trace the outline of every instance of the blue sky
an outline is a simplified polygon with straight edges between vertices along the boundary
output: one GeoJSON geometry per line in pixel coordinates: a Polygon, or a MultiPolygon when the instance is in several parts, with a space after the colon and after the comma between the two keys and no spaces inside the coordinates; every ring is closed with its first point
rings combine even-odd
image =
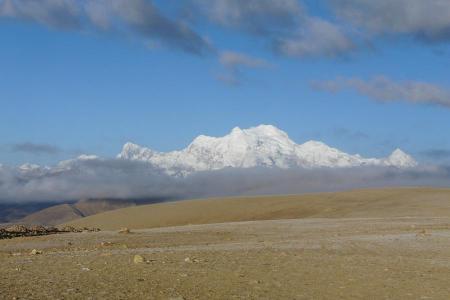
{"type": "MultiPolygon", "coordinates": [[[[235,126],[244,128],[261,124],[272,124],[287,132],[293,140],[299,143],[315,138],[349,153],[359,153],[364,156],[386,156],[398,146],[421,161],[446,162],[450,156],[450,115],[449,38],[450,21],[435,25],[393,23],[391,32],[381,26],[350,19],[341,10],[357,9],[364,16],[366,0],[305,2],[285,0],[281,1],[251,0],[262,7],[256,13],[232,0],[192,1],[173,2],[134,0],[124,5],[147,5],[163,17],[165,21],[150,22],[150,27],[134,29],[135,21],[123,16],[123,5],[111,11],[107,17],[111,24],[101,30],[91,24],[85,24],[83,13],[78,11],[73,15],[82,19],[83,25],[67,28],[53,8],[63,0],[47,0],[38,13],[24,1],[0,1],[0,35],[2,39],[0,50],[0,163],[15,165],[27,162],[50,164],[83,153],[114,157],[125,142],[130,141],[161,151],[182,149],[198,134],[218,136],[226,134],[235,126]],[[295,24],[284,24],[275,13],[282,5],[298,5],[304,10],[294,14],[295,24]],[[234,5],[247,19],[263,17],[269,20],[263,29],[257,21],[247,24],[241,19],[226,15],[226,5],[234,5]],[[347,38],[335,43],[337,32],[327,25],[327,31],[316,32],[307,23],[320,18],[339,29],[347,38]],[[275,46],[288,39],[295,39],[302,49],[274,50],[275,46]],[[190,34],[173,37],[172,24],[183,24],[190,34]],[[313,87],[312,82],[333,83],[334,89],[313,87]],[[218,16],[213,6],[215,2],[225,6],[218,16]],[[117,29],[112,27],[118,19],[122,24],[117,29]],[[384,78],[381,87],[376,77],[384,78]],[[202,53],[193,53],[201,48],[202,53]]],[[[435,18],[450,11],[450,3],[447,11],[442,7],[435,18]]],[[[408,16],[400,4],[399,18],[408,16]]],[[[419,0],[413,0],[411,5],[421,5],[419,0]]],[[[99,6],[111,2],[98,0],[99,6]]],[[[432,10],[437,1],[429,1],[432,10]]]]}

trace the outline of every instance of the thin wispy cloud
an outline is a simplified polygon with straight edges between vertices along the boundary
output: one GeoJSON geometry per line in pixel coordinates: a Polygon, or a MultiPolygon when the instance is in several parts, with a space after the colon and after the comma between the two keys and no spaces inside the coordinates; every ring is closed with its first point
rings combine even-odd
{"type": "Polygon", "coordinates": [[[11,150],[14,152],[18,152],[31,154],[38,155],[52,155],[61,153],[62,151],[63,150],[58,147],[53,145],[45,144],[39,144],[27,142],[23,143],[21,143],[15,144],[11,146],[11,150]]]}
{"type": "Polygon", "coordinates": [[[231,51],[223,51],[219,56],[219,61],[225,71],[219,75],[218,79],[228,84],[235,85],[240,84],[242,79],[242,69],[251,69],[268,68],[272,66],[268,61],[258,58],[253,57],[245,54],[231,51]]]}
{"type": "Polygon", "coordinates": [[[333,80],[319,81],[314,81],[310,84],[314,89],[333,93],[337,93],[346,90],[354,91],[373,100],[384,102],[401,101],[413,103],[430,104],[442,106],[450,108],[450,90],[435,84],[426,82],[407,80],[409,81],[396,81],[384,76],[378,76],[368,80],[357,78],[338,78],[333,80]]]}

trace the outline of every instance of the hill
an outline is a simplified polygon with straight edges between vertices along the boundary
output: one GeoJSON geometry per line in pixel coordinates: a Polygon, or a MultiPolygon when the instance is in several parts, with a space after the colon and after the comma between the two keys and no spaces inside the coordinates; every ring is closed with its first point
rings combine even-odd
{"type": "Polygon", "coordinates": [[[81,200],[74,203],[66,203],[52,206],[31,214],[19,220],[18,223],[48,225],[55,225],[97,214],[117,209],[144,204],[152,203],[152,201],[119,200],[115,199],[112,200],[108,199],[90,199],[88,200],[81,200]]]}
{"type": "Polygon", "coordinates": [[[125,208],[80,219],[67,223],[67,225],[76,226],[96,227],[113,230],[123,227],[135,228],[135,229],[197,224],[261,220],[291,219],[306,218],[351,218],[406,217],[446,217],[450,215],[450,189],[418,188],[395,188],[387,189],[358,190],[345,192],[298,195],[222,198],[164,203],[125,208]]]}

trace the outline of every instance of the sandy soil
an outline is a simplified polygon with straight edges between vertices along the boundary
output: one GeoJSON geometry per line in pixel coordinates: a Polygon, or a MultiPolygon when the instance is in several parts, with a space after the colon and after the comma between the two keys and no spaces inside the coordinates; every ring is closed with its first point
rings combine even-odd
{"type": "Polygon", "coordinates": [[[274,220],[133,230],[131,234],[120,234],[115,231],[106,231],[95,233],[64,234],[39,237],[20,238],[0,241],[0,299],[17,299],[448,299],[450,294],[450,218],[433,218],[425,217],[395,218],[378,218],[274,220]],[[134,255],[141,255],[146,262],[134,263],[134,255]],[[29,254],[34,248],[43,252],[37,255],[29,254]]]}

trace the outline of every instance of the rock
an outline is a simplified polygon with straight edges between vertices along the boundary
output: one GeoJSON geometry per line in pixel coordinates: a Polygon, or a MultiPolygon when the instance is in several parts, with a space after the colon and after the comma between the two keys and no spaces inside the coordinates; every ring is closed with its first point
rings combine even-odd
{"type": "Polygon", "coordinates": [[[30,252],[30,255],[38,255],[44,253],[40,250],[34,249],[30,252]]]}
{"type": "Polygon", "coordinates": [[[196,258],[192,258],[192,259],[189,257],[188,257],[184,259],[185,262],[190,263],[199,263],[200,261],[200,260],[196,258]]]}
{"type": "Polygon", "coordinates": [[[79,232],[79,230],[71,226],[66,226],[62,228],[61,231],[64,232],[79,232]]]}
{"type": "Polygon", "coordinates": [[[119,230],[119,233],[122,234],[127,234],[131,233],[130,229],[126,228],[123,228],[119,230]]]}
{"type": "Polygon", "coordinates": [[[113,244],[110,242],[101,242],[101,246],[104,247],[110,246],[113,244]]]}
{"type": "Polygon", "coordinates": [[[139,255],[135,255],[133,260],[135,264],[145,263],[145,260],[143,256],[139,255]]]}
{"type": "Polygon", "coordinates": [[[13,225],[8,227],[4,230],[7,232],[14,233],[26,233],[28,232],[28,228],[26,226],[22,225],[13,225]]]}
{"type": "Polygon", "coordinates": [[[29,231],[30,231],[36,234],[39,233],[47,233],[47,231],[48,231],[46,227],[38,225],[34,225],[29,227],[29,231]]]}

